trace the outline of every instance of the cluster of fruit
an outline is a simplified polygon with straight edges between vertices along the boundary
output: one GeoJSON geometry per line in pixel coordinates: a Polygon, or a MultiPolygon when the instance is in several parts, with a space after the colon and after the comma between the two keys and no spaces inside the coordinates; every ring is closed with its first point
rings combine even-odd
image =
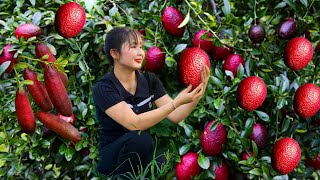
{"type": "MultiPolygon", "coordinates": [[[[15,102],[16,116],[19,124],[23,132],[30,134],[35,133],[36,125],[35,117],[46,127],[55,132],[66,139],[75,143],[81,139],[80,133],[73,125],[75,118],[72,104],[67,92],[68,78],[65,73],[58,69],[58,65],[54,56],[47,45],[39,40],[35,46],[35,54],[41,67],[39,71],[43,72],[44,83],[37,78],[36,67],[30,66],[24,69],[23,73],[24,83],[18,84],[18,88],[16,91],[15,102]],[[30,94],[34,103],[41,109],[34,113],[28,95],[30,94]],[[55,109],[56,111],[56,115],[49,112],[55,109]],[[27,84],[27,90],[23,85],[23,84],[27,84]]],[[[63,5],[59,8],[55,15],[55,28],[58,34],[65,38],[70,38],[75,36],[80,33],[85,24],[86,16],[84,9],[77,3],[71,2],[63,5]]],[[[18,40],[22,39],[27,40],[33,37],[36,39],[41,36],[41,28],[34,24],[26,23],[17,27],[14,34],[18,40]]],[[[7,43],[0,57],[0,64],[11,62],[6,71],[8,73],[12,72],[14,65],[18,61],[13,57],[17,50],[11,50],[12,45],[7,43]]]]}
{"type": "MultiPolygon", "coordinates": [[[[192,84],[193,88],[197,86],[200,82],[200,72],[205,63],[210,68],[210,63],[209,54],[213,60],[224,60],[223,71],[230,76],[236,77],[240,63],[244,66],[245,62],[240,54],[233,54],[233,48],[226,46],[215,46],[212,41],[213,34],[206,30],[200,30],[194,34],[193,43],[193,47],[188,47],[181,52],[177,66],[180,80],[183,85],[192,84]]],[[[284,50],[284,61],[288,68],[294,71],[300,70],[307,66],[313,56],[313,48],[311,43],[306,37],[294,37],[298,28],[297,24],[293,18],[288,18],[280,24],[277,33],[280,38],[288,41],[284,50]]],[[[253,111],[262,105],[266,98],[267,94],[267,87],[263,79],[256,76],[250,76],[241,80],[238,86],[236,94],[237,102],[239,107],[248,112],[253,111]]],[[[300,147],[297,141],[290,137],[284,137],[276,141],[273,147],[272,166],[279,174],[287,174],[294,170],[300,161],[301,153],[300,147]]],[[[298,88],[295,93],[293,105],[295,113],[303,119],[309,118],[315,115],[320,109],[320,89],[316,84],[306,83],[298,88]]],[[[204,153],[209,156],[216,156],[221,153],[223,144],[226,142],[226,128],[220,123],[216,126],[214,130],[209,130],[216,120],[212,120],[204,127],[201,137],[201,148],[204,153]]],[[[182,37],[185,29],[184,22],[184,17],[180,11],[174,7],[170,6],[165,9],[162,14],[162,23],[165,30],[174,37],[182,37]]],[[[198,163],[198,154],[194,152],[188,152],[181,157],[181,162],[176,165],[176,175],[178,179],[187,179],[200,173],[201,169],[198,163]]],[[[150,71],[159,72],[165,63],[165,54],[160,47],[153,46],[147,50],[146,55],[145,69],[150,71]]],[[[267,142],[268,136],[266,128],[257,122],[253,128],[253,132],[250,138],[257,144],[258,148],[263,148],[267,142]]],[[[264,41],[265,37],[265,31],[262,25],[256,24],[251,26],[248,32],[249,37],[253,43],[260,43],[264,41]]],[[[213,168],[216,179],[228,179],[228,165],[224,162],[213,168]]],[[[247,160],[249,156],[254,156],[253,152],[248,156],[248,152],[243,152],[243,160],[247,160]]],[[[309,158],[310,164],[314,163],[309,158]]]]}

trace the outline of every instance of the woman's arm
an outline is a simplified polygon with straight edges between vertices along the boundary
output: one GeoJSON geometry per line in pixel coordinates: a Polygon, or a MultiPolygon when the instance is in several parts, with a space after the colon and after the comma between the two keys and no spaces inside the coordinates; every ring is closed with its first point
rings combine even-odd
{"type": "Polygon", "coordinates": [[[104,112],[114,120],[126,128],[131,131],[138,130],[144,130],[149,128],[153,126],[158,123],[169,115],[176,108],[173,106],[180,106],[184,104],[192,102],[199,98],[202,94],[202,87],[204,86],[199,86],[191,92],[191,86],[190,86],[184,90],[172,101],[167,101],[167,103],[158,108],[138,115],[133,112],[131,108],[127,104],[127,103],[123,101],[107,109],[107,110],[104,112]]]}
{"type": "MultiPolygon", "coordinates": [[[[201,98],[204,92],[207,85],[210,74],[210,71],[208,67],[206,65],[201,73],[201,76],[202,82],[199,86],[203,84],[203,86],[200,97],[191,102],[180,106],[167,116],[168,119],[174,123],[178,123],[183,120],[190,114],[201,98]]],[[[156,100],[155,103],[157,107],[161,107],[171,101],[172,101],[171,97],[167,95],[164,96],[156,100]]]]}

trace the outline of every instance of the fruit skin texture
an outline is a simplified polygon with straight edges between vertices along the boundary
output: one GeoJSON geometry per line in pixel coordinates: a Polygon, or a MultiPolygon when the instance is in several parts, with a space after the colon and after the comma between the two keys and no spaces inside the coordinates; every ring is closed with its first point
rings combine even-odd
{"type": "Polygon", "coordinates": [[[185,154],[184,154],[182,158],[181,157],[181,162],[176,165],[176,167],[175,171],[177,180],[191,180],[191,177],[194,176],[198,175],[200,173],[201,169],[198,163],[198,154],[194,152],[189,152],[185,154]]]}
{"type": "Polygon", "coordinates": [[[178,65],[178,70],[180,81],[183,85],[183,86],[187,86],[190,84],[192,85],[192,89],[196,88],[201,82],[201,72],[205,64],[210,68],[210,61],[209,57],[206,52],[202,49],[197,47],[189,47],[191,48],[186,48],[180,55],[178,65]]]}
{"type": "Polygon", "coordinates": [[[294,100],[293,104],[295,113],[299,115],[300,117],[305,119],[313,116],[317,113],[320,108],[320,88],[316,85],[311,83],[307,83],[298,88],[294,96],[294,100]]]}
{"type": "Polygon", "coordinates": [[[284,55],[285,64],[291,69],[296,71],[300,70],[306,66],[311,61],[313,54],[313,50],[312,45],[309,40],[303,37],[297,37],[292,39],[286,44],[284,55]]]}
{"type": "Polygon", "coordinates": [[[300,147],[296,140],[292,138],[286,137],[281,139],[276,142],[273,148],[272,161],[272,166],[278,173],[283,174],[287,174],[294,170],[295,168],[298,164],[300,160],[301,156],[301,152],[300,147]]]}
{"type": "Polygon", "coordinates": [[[184,16],[183,15],[179,10],[172,6],[166,7],[162,14],[162,24],[165,30],[170,34],[176,37],[182,37],[184,33],[185,29],[185,26],[178,28],[178,27],[182,22],[184,20],[184,16]]]}
{"type": "Polygon", "coordinates": [[[314,161],[311,157],[307,157],[306,160],[306,166],[309,167],[313,167],[315,171],[316,170],[320,169],[320,158],[319,154],[316,154],[315,157],[314,161]]]}
{"type": "Polygon", "coordinates": [[[154,46],[153,46],[149,48],[146,53],[146,57],[144,66],[147,71],[155,72],[159,72],[163,67],[165,64],[165,55],[162,51],[161,48],[154,46]]]}
{"type": "Polygon", "coordinates": [[[10,49],[12,45],[11,44],[7,44],[4,48],[0,56],[0,65],[5,62],[7,61],[11,61],[10,65],[9,66],[6,70],[5,72],[10,73],[11,73],[14,65],[16,61],[16,59],[14,59],[14,55],[16,51],[11,51],[9,52],[10,49]]]}
{"type": "Polygon", "coordinates": [[[256,109],[260,106],[261,106],[264,101],[266,97],[267,92],[267,88],[265,83],[263,80],[256,76],[251,76],[244,79],[239,83],[236,95],[238,105],[243,109],[250,112],[256,109]]]}
{"type": "Polygon", "coordinates": [[[289,39],[293,37],[298,29],[296,21],[292,18],[286,18],[286,20],[285,20],[279,25],[278,32],[278,36],[283,39],[289,39]]]}
{"type": "Polygon", "coordinates": [[[214,46],[214,45],[210,39],[213,35],[209,31],[205,30],[200,30],[197,32],[196,33],[193,38],[193,46],[195,47],[199,47],[204,50],[208,53],[209,53],[213,50],[214,46]],[[207,38],[203,39],[201,38],[202,36],[207,38]]]}
{"type": "Polygon", "coordinates": [[[60,6],[55,15],[55,28],[58,34],[65,38],[71,38],[79,34],[84,26],[84,25],[86,21],[86,16],[85,11],[81,5],[75,2],[70,2],[60,6]]]}
{"type": "MultiPolygon", "coordinates": [[[[37,58],[40,59],[44,56],[47,55],[48,55],[48,58],[44,61],[51,62],[55,62],[56,60],[56,59],[51,52],[49,48],[46,44],[42,43],[37,43],[35,50],[37,58]]],[[[44,68],[45,64],[46,63],[40,62],[41,67],[44,68]]]]}
{"type": "Polygon", "coordinates": [[[229,46],[214,46],[213,50],[211,52],[211,56],[213,60],[221,61],[226,59],[229,55],[233,53],[233,48],[229,46]]]}
{"type": "Polygon", "coordinates": [[[40,107],[42,111],[49,111],[53,109],[53,105],[50,99],[46,89],[44,85],[37,79],[37,77],[36,73],[28,68],[25,68],[23,75],[24,79],[33,81],[33,85],[27,85],[27,87],[35,103],[40,107]]]}
{"type": "Polygon", "coordinates": [[[21,39],[23,36],[25,40],[26,40],[34,36],[38,37],[39,36],[41,35],[41,31],[40,27],[36,26],[38,25],[30,24],[23,24],[19,26],[18,26],[15,31],[15,36],[19,39],[21,39]]]}
{"type": "Polygon", "coordinates": [[[229,168],[226,162],[224,161],[221,162],[223,163],[219,165],[218,163],[217,166],[213,170],[215,174],[215,180],[228,180],[229,176],[229,168]]]}
{"type": "Polygon", "coordinates": [[[245,63],[241,55],[237,54],[232,54],[230,55],[229,55],[227,59],[226,59],[224,63],[223,68],[224,71],[228,70],[232,72],[234,77],[237,77],[238,66],[239,67],[241,63],[244,66],[245,63]]]}
{"type": "Polygon", "coordinates": [[[71,116],[73,112],[72,105],[72,104],[68,96],[66,89],[57,72],[50,65],[46,65],[45,68],[44,72],[44,76],[45,86],[51,101],[58,112],[65,116],[71,116]]]}
{"type": "Polygon", "coordinates": [[[75,123],[76,119],[74,114],[71,115],[73,116],[63,116],[62,114],[58,113],[57,116],[58,117],[61,119],[62,119],[69,123],[73,125],[75,123]]]}
{"type": "Polygon", "coordinates": [[[16,93],[15,102],[16,116],[18,120],[18,122],[23,132],[27,133],[28,134],[32,134],[35,132],[36,126],[35,118],[33,113],[31,105],[29,100],[28,97],[27,91],[23,88],[21,90],[17,89],[16,93]]]}
{"type": "Polygon", "coordinates": [[[265,35],[265,29],[259,24],[255,24],[257,25],[253,25],[249,28],[248,33],[250,40],[255,43],[260,43],[264,41],[265,35]]]}
{"type": "Polygon", "coordinates": [[[220,154],[222,150],[222,145],[225,144],[227,139],[226,134],[227,134],[226,131],[225,127],[220,123],[219,122],[215,129],[215,130],[212,131],[210,130],[211,126],[215,121],[216,120],[212,120],[204,127],[204,131],[203,129],[200,139],[200,142],[204,153],[210,156],[216,156],[220,154]]]}
{"type": "Polygon", "coordinates": [[[81,140],[80,132],[72,125],[64,120],[61,119],[55,115],[52,114],[47,112],[39,112],[41,111],[37,112],[36,111],[35,115],[39,121],[41,121],[46,127],[55,132],[66,139],[76,143],[81,140]]]}
{"type": "Polygon", "coordinates": [[[256,123],[255,123],[253,127],[253,129],[252,133],[249,138],[250,139],[254,141],[260,149],[264,148],[267,142],[268,138],[268,134],[266,128],[262,124],[256,123]]]}

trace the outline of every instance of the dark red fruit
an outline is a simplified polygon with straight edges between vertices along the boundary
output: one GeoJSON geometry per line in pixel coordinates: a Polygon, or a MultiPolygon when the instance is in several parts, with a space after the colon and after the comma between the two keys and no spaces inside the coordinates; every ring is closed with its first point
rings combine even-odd
{"type": "Polygon", "coordinates": [[[36,73],[28,68],[25,68],[24,73],[23,75],[25,80],[29,80],[33,81],[33,85],[27,85],[27,87],[35,103],[39,106],[42,111],[49,111],[53,109],[53,105],[50,99],[46,89],[44,85],[38,79],[36,73]]]}
{"type": "Polygon", "coordinates": [[[23,36],[25,40],[26,40],[30,38],[35,36],[37,37],[41,35],[41,31],[40,27],[36,26],[38,25],[30,24],[23,24],[19,26],[18,26],[15,31],[15,36],[19,39],[21,39],[23,36]]]}
{"type": "Polygon", "coordinates": [[[264,148],[267,142],[268,138],[268,134],[266,128],[262,124],[256,123],[255,123],[253,127],[253,129],[252,133],[249,138],[255,142],[260,149],[264,148]]]}
{"type": "Polygon", "coordinates": [[[295,113],[299,115],[300,117],[305,119],[313,116],[319,111],[320,107],[320,88],[316,85],[311,83],[307,83],[298,88],[294,96],[294,100],[293,104],[295,113]]]}
{"type": "Polygon", "coordinates": [[[193,38],[193,46],[195,47],[199,47],[204,50],[208,53],[209,53],[213,50],[214,46],[214,45],[210,39],[213,35],[209,31],[205,30],[200,30],[197,32],[196,33],[193,38]],[[205,37],[207,38],[204,38],[205,37]]]}
{"type": "Polygon", "coordinates": [[[63,120],[56,116],[47,112],[36,112],[35,114],[38,120],[42,122],[44,125],[45,126],[58,134],[66,139],[76,143],[81,140],[80,132],[72,125],[64,120],[63,120]]]}
{"type": "Polygon", "coordinates": [[[51,65],[47,65],[45,66],[44,75],[44,79],[46,88],[50,98],[55,108],[56,108],[58,112],[65,116],[71,116],[73,112],[72,105],[72,104],[69,97],[68,96],[66,89],[58,74],[55,69],[50,66],[51,65]]]}
{"type": "Polygon", "coordinates": [[[144,66],[145,70],[153,72],[158,72],[162,69],[165,64],[165,55],[161,48],[154,46],[153,46],[149,48],[146,53],[146,57],[144,66]]]}
{"type": "Polygon", "coordinates": [[[215,121],[216,120],[211,120],[204,128],[201,135],[200,142],[204,153],[205,153],[210,156],[215,156],[219,155],[222,151],[222,147],[226,142],[227,137],[226,136],[226,130],[224,126],[220,123],[219,123],[213,131],[210,130],[212,125],[215,121]]]}
{"type": "Polygon", "coordinates": [[[184,154],[182,158],[181,157],[181,162],[176,165],[176,170],[175,168],[176,176],[177,180],[191,180],[192,177],[197,175],[200,173],[201,169],[198,163],[198,154],[194,152],[189,152],[185,154],[184,154]]]}
{"type": "Polygon", "coordinates": [[[319,154],[316,154],[315,157],[314,161],[311,157],[307,157],[306,160],[306,166],[309,167],[313,167],[315,171],[316,170],[320,169],[320,158],[319,154]]]}
{"type": "Polygon", "coordinates": [[[260,43],[264,41],[265,37],[265,30],[263,26],[259,24],[254,24],[256,25],[252,25],[249,29],[248,34],[251,41],[255,43],[260,43]]]}
{"type": "Polygon", "coordinates": [[[291,69],[296,71],[300,70],[306,66],[308,65],[308,64],[311,60],[313,56],[313,49],[312,45],[310,41],[303,37],[297,37],[292,39],[287,43],[287,44],[285,48],[284,55],[284,60],[286,65],[291,69]]]}
{"type": "Polygon", "coordinates": [[[264,101],[266,97],[267,91],[267,87],[263,80],[256,76],[251,76],[244,79],[239,83],[237,91],[237,101],[239,106],[243,109],[247,111],[252,111],[256,109],[260,106],[261,106],[264,101]]]}
{"type": "Polygon", "coordinates": [[[172,6],[166,7],[162,14],[162,24],[165,30],[170,34],[177,37],[182,37],[184,33],[185,29],[185,26],[178,28],[178,27],[182,22],[184,20],[184,16],[182,14],[179,10],[172,6]]]}
{"type": "MultiPolygon", "coordinates": [[[[42,43],[37,43],[35,50],[37,58],[40,59],[44,56],[47,55],[48,55],[48,58],[44,60],[46,61],[49,62],[55,62],[56,60],[56,59],[52,53],[51,52],[49,48],[46,44],[42,43]]],[[[44,68],[45,63],[41,62],[40,63],[41,67],[44,68]]]]}
{"type": "Polygon", "coordinates": [[[232,54],[230,55],[229,55],[227,59],[225,61],[223,66],[223,70],[225,71],[227,70],[232,72],[234,77],[238,77],[237,76],[238,69],[241,63],[244,66],[245,63],[241,55],[237,54],[232,54]]]}
{"type": "Polygon", "coordinates": [[[281,23],[278,29],[278,36],[283,39],[289,39],[293,37],[296,33],[298,29],[298,27],[296,21],[292,18],[287,18],[286,20],[281,23]]]}
{"type": "Polygon", "coordinates": [[[210,68],[210,61],[209,57],[206,52],[202,49],[197,47],[192,47],[190,48],[186,48],[181,54],[179,58],[178,67],[178,69],[180,81],[184,86],[189,86],[187,85],[191,84],[193,89],[197,87],[201,82],[201,72],[205,64],[206,65],[210,68]]]}
{"type": "Polygon", "coordinates": [[[229,176],[229,167],[225,161],[222,161],[222,164],[217,164],[217,165],[214,170],[212,167],[212,169],[214,172],[215,176],[215,180],[228,180],[229,176]]]}
{"type": "Polygon", "coordinates": [[[247,160],[251,157],[254,157],[254,153],[252,152],[251,151],[250,156],[247,152],[243,152],[242,155],[242,160],[247,160]]]}
{"type": "Polygon", "coordinates": [[[214,46],[213,50],[211,52],[211,56],[213,60],[220,61],[225,60],[229,55],[233,53],[233,48],[229,46],[214,46]]]}
{"type": "Polygon", "coordinates": [[[17,50],[11,51],[10,52],[10,48],[13,46],[11,44],[7,44],[4,48],[0,56],[0,65],[7,61],[10,61],[10,65],[9,66],[6,70],[5,72],[10,73],[12,72],[14,65],[16,61],[15,57],[14,59],[14,55],[16,51],[17,50]]]}
{"type": "Polygon", "coordinates": [[[71,38],[79,34],[84,26],[84,25],[86,21],[86,16],[85,11],[81,5],[75,2],[69,2],[59,7],[59,8],[55,15],[55,28],[58,34],[65,38],[71,38]]]}
{"type": "Polygon", "coordinates": [[[28,95],[25,89],[23,88],[21,89],[17,89],[16,93],[15,102],[16,116],[18,120],[18,122],[23,132],[27,133],[28,134],[32,134],[35,132],[36,124],[35,119],[30,102],[28,98],[28,95]]]}
{"type": "Polygon", "coordinates": [[[281,139],[276,142],[273,148],[272,161],[272,165],[273,167],[278,173],[283,174],[287,174],[294,170],[300,161],[301,156],[301,152],[300,147],[296,140],[292,138],[287,137],[281,139]]]}

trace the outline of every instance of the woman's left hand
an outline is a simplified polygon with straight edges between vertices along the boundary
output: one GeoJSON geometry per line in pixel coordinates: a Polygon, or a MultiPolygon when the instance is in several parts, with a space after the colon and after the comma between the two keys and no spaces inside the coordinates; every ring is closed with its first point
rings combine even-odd
{"type": "Polygon", "coordinates": [[[203,95],[206,89],[206,85],[207,86],[210,75],[210,70],[209,68],[205,63],[201,72],[201,83],[203,83],[202,94],[203,95]]]}

